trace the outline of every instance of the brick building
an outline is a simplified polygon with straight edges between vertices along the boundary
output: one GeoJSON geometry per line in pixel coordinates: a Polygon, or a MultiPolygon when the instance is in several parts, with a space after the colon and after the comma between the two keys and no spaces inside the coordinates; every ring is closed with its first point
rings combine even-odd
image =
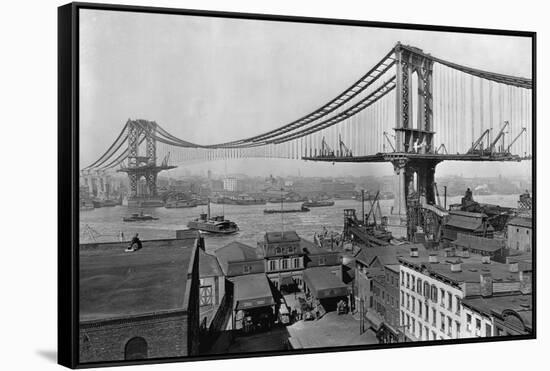
{"type": "Polygon", "coordinates": [[[189,356],[198,354],[199,336],[199,238],[142,241],[143,248],[133,253],[124,252],[127,243],[97,243],[80,245],[80,254],[79,281],[80,285],[79,358],[81,363],[189,356]]]}

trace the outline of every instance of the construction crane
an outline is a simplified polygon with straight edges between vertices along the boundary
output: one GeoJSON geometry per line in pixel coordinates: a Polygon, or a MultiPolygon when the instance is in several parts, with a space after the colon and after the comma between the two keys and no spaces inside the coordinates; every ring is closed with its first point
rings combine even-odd
{"type": "Polygon", "coordinates": [[[489,147],[488,150],[490,154],[494,152],[495,147],[500,139],[504,137],[505,131],[505,130],[509,124],[509,122],[507,121],[505,121],[503,126],[502,127],[499,131],[497,135],[492,142],[489,147]]]}
{"type": "Polygon", "coordinates": [[[170,158],[170,152],[168,152],[165,156],[162,162],[162,165],[160,166],[164,167],[168,166],[169,156],[170,158]]]}
{"type": "Polygon", "coordinates": [[[443,143],[436,149],[435,153],[438,154],[440,150],[442,150],[443,149],[445,154],[448,154],[448,152],[444,144],[443,143]]]}
{"type": "Polygon", "coordinates": [[[321,156],[334,156],[334,151],[330,148],[325,139],[325,137],[322,138],[321,149],[321,156]]]}
{"type": "Polygon", "coordinates": [[[477,152],[481,153],[482,155],[483,151],[483,141],[486,135],[488,135],[490,131],[489,129],[486,129],[478,139],[473,143],[471,148],[466,152],[469,154],[473,154],[477,152]],[[480,146],[479,152],[477,149],[478,146],[480,146]]]}
{"type": "Polygon", "coordinates": [[[506,150],[507,153],[510,153],[510,150],[512,146],[520,137],[526,130],[526,127],[523,127],[519,134],[510,142],[506,150]]]}
{"type": "MultiPolygon", "coordinates": [[[[374,223],[376,226],[376,217],[374,208],[376,203],[377,203],[380,193],[380,191],[378,190],[374,198],[371,202],[371,207],[365,219],[365,224],[368,224],[369,218],[370,220],[370,216],[372,213],[374,223]]],[[[380,209],[380,213],[381,215],[381,211],[380,209]]]]}
{"type": "Polygon", "coordinates": [[[387,132],[385,131],[384,130],[383,135],[384,135],[386,139],[393,151],[394,152],[396,152],[396,150],[389,137],[387,132]]]}
{"type": "Polygon", "coordinates": [[[341,137],[341,135],[339,135],[339,147],[340,147],[339,151],[340,156],[347,157],[352,157],[352,152],[345,144],[342,140],[341,137]]]}

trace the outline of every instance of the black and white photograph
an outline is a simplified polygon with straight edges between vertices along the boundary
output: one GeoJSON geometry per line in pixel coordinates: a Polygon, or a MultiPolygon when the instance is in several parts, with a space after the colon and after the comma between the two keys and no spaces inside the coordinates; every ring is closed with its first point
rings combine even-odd
{"type": "Polygon", "coordinates": [[[60,116],[72,129],[59,128],[60,177],[73,183],[59,186],[59,227],[59,268],[59,292],[71,299],[71,306],[59,307],[59,320],[69,326],[57,340],[65,344],[59,362],[70,367],[86,367],[427,346],[536,339],[536,103],[535,32],[464,28],[285,16],[77,3],[59,8],[59,70],[72,78],[58,87],[72,92],[59,102],[60,116]]]}

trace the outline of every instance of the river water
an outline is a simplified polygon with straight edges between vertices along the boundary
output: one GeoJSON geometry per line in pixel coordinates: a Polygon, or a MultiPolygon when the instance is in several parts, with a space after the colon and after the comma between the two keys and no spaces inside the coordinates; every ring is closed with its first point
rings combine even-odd
{"type": "MultiPolygon", "coordinates": [[[[240,229],[238,233],[231,235],[219,235],[205,234],[205,242],[207,251],[213,251],[233,241],[237,241],[255,246],[257,241],[261,239],[266,231],[280,231],[283,226],[285,230],[295,230],[302,237],[312,240],[314,233],[322,232],[323,227],[340,232],[343,228],[344,214],[343,210],[349,208],[355,208],[359,217],[361,210],[361,202],[354,200],[336,200],[334,206],[328,207],[311,208],[311,212],[303,213],[275,214],[264,214],[263,210],[267,208],[271,209],[280,208],[279,204],[254,205],[244,206],[211,204],[211,215],[222,215],[237,223],[240,229]]],[[[185,229],[188,221],[198,217],[201,212],[206,212],[207,206],[198,206],[193,208],[167,209],[163,207],[144,209],[144,213],[154,215],[158,220],[130,223],[121,221],[123,217],[142,209],[117,206],[80,211],[80,243],[99,241],[103,242],[112,241],[118,241],[120,232],[124,233],[125,239],[129,239],[137,232],[141,239],[175,238],[175,230],[185,229]]],[[[475,200],[482,203],[495,204],[506,207],[516,207],[520,195],[488,195],[484,196],[475,196],[475,200]]],[[[394,200],[381,200],[380,204],[383,215],[388,215],[394,200]]],[[[459,203],[462,196],[448,197],[448,204],[459,203]]],[[[285,203],[284,208],[300,208],[301,203],[285,203]]],[[[365,212],[369,211],[369,203],[365,200],[365,212]]]]}

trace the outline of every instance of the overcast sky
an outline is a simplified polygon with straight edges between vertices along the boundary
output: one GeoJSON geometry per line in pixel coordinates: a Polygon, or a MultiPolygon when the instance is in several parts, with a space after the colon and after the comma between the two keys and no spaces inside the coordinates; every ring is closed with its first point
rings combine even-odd
{"type": "MultiPolygon", "coordinates": [[[[531,77],[531,40],[526,38],[435,32],[229,19],[90,10],[80,10],[80,165],[84,167],[98,158],[116,137],[128,118],[141,118],[155,121],[173,134],[183,139],[204,144],[228,141],[264,132],[285,124],[317,108],[338,94],[361,76],[399,41],[416,46],[433,55],[462,64],[504,74],[531,77]]],[[[285,160],[258,160],[248,159],[190,165],[189,170],[209,168],[216,172],[244,172],[254,175],[278,174],[327,175],[372,174],[388,175],[393,170],[390,164],[332,164],[285,160]]],[[[519,164],[476,164],[450,163],[439,165],[438,174],[529,175],[530,161],[519,164]]]]}

